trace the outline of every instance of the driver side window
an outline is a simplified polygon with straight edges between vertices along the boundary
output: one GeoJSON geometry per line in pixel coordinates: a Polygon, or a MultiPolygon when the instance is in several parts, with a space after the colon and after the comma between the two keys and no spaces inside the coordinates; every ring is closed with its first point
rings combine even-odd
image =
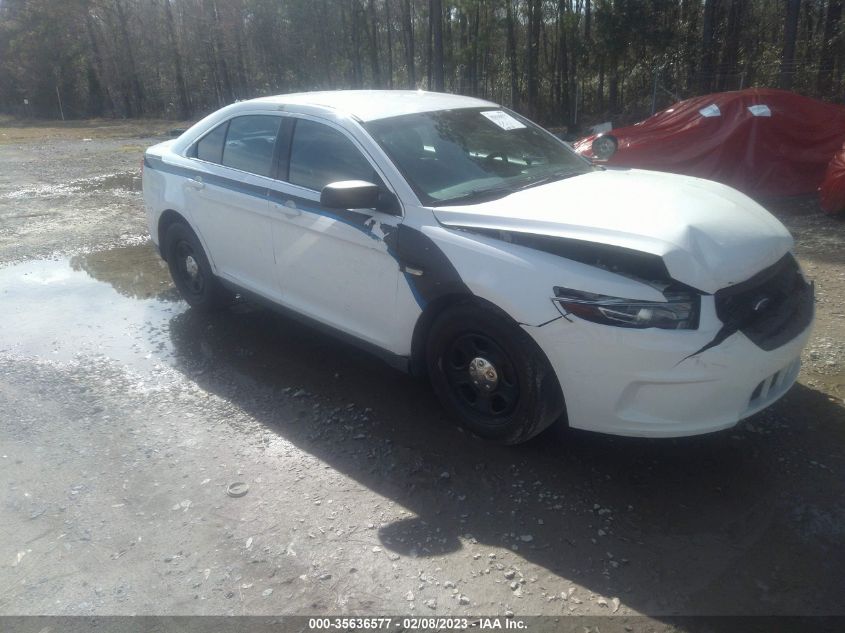
{"type": "Polygon", "coordinates": [[[304,119],[297,119],[292,140],[290,152],[289,183],[320,192],[326,185],[333,182],[349,180],[363,180],[383,186],[383,182],[372,166],[353,143],[343,134],[327,125],[304,119]]]}

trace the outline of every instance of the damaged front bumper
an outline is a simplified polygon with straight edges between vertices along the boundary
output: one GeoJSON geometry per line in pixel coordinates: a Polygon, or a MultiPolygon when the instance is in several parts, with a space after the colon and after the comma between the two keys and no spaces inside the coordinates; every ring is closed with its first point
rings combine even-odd
{"type": "Polygon", "coordinates": [[[570,427],[621,435],[651,437],[687,436],[730,428],[740,420],[768,406],[785,394],[795,381],[800,369],[800,355],[810,335],[812,315],[801,330],[775,349],[764,350],[739,330],[713,346],[709,346],[719,322],[713,297],[709,295],[702,303],[702,329],[693,331],[639,330],[609,327],[575,319],[571,321],[561,318],[540,327],[525,326],[526,330],[546,352],[562,386],[570,427]]]}

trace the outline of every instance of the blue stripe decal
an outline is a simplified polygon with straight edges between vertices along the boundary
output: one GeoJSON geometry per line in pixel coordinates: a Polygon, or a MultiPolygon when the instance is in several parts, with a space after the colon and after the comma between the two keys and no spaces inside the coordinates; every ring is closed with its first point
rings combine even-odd
{"type": "Polygon", "coordinates": [[[413,276],[406,272],[402,272],[405,278],[410,290],[416,301],[421,310],[424,310],[427,304],[426,300],[422,297],[417,288],[416,285],[414,276],[413,276]]]}
{"type": "Polygon", "coordinates": [[[205,183],[231,190],[236,192],[266,200],[269,189],[265,187],[253,185],[233,179],[220,176],[206,172],[185,167],[168,164],[160,159],[145,156],[144,164],[146,169],[147,168],[189,178],[200,175],[205,183]]]}
{"type": "MultiPolygon", "coordinates": [[[[282,204],[290,200],[294,201],[298,210],[329,218],[351,227],[360,231],[369,237],[377,241],[381,241],[380,238],[373,234],[367,225],[365,220],[360,223],[356,223],[352,219],[327,211],[321,207],[315,207],[313,201],[308,199],[283,193],[272,189],[268,189],[268,197],[273,203],[282,204]]],[[[349,211],[349,214],[353,217],[363,219],[359,213],[349,211]]]]}
{"type": "MultiPolygon", "coordinates": [[[[248,184],[237,180],[198,170],[166,163],[161,158],[144,155],[144,167],[154,170],[189,178],[200,175],[206,183],[226,189],[279,204],[283,204],[290,200],[294,201],[298,210],[331,219],[358,230],[376,241],[385,241],[375,235],[360,214],[353,211],[346,211],[352,217],[346,217],[327,211],[321,207],[315,206],[313,200],[283,193],[270,188],[248,184]],[[353,219],[363,219],[362,223],[356,223],[353,219]]],[[[403,272],[412,294],[421,310],[425,308],[426,302],[417,289],[414,277],[403,272]]],[[[402,262],[390,246],[386,244],[388,254],[395,259],[401,270],[402,262]]]]}

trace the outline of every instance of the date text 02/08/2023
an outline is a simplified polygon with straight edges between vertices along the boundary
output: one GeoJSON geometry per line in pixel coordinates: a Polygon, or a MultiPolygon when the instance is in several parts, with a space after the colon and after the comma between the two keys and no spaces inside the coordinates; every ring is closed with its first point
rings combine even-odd
{"type": "Polygon", "coordinates": [[[463,630],[474,628],[481,630],[494,630],[499,629],[522,630],[526,629],[526,623],[517,619],[493,617],[485,617],[476,619],[460,618],[404,617],[400,618],[380,617],[351,617],[347,618],[309,618],[308,627],[312,630],[348,630],[352,629],[363,630],[391,629],[408,630],[440,630],[444,629],[463,630]]]}

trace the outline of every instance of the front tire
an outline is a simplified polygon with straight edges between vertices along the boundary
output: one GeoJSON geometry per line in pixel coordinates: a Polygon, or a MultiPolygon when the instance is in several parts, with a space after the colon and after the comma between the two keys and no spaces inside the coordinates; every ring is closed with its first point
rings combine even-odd
{"type": "Polygon", "coordinates": [[[213,273],[210,264],[199,240],[193,230],[184,222],[176,222],[167,229],[165,240],[166,259],[174,284],[184,299],[192,308],[202,311],[211,311],[224,307],[232,302],[233,294],[225,289],[213,273]]]}
{"type": "Polygon", "coordinates": [[[526,441],[542,431],[558,419],[564,412],[563,397],[556,377],[546,357],[530,336],[511,320],[491,310],[485,310],[470,303],[449,308],[437,317],[430,330],[426,348],[427,369],[434,391],[449,414],[474,433],[484,438],[506,444],[514,444],[526,441]]]}

